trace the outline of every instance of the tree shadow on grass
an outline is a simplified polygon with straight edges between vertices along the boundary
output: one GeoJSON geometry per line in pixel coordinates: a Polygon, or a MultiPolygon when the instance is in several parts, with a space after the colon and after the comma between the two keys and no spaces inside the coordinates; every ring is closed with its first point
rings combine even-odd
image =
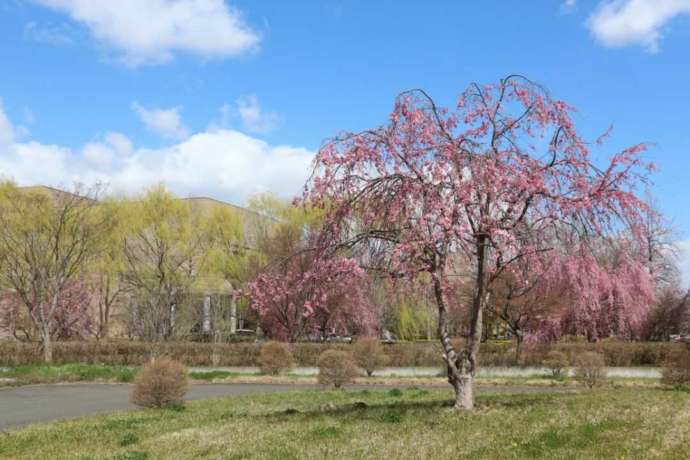
{"type": "MultiPolygon", "coordinates": [[[[269,418],[275,421],[287,421],[298,417],[303,420],[328,416],[333,416],[345,418],[356,415],[358,419],[392,422],[399,422],[406,413],[411,411],[430,412],[444,408],[454,407],[455,401],[451,399],[442,400],[422,401],[396,400],[371,404],[364,401],[357,401],[348,404],[332,405],[326,405],[319,408],[304,410],[298,410],[293,408],[261,414],[260,417],[269,418]]],[[[539,406],[550,405],[559,400],[576,396],[572,393],[554,395],[504,395],[478,398],[475,412],[480,414],[483,410],[500,408],[517,409],[539,406]]]]}
{"type": "Polygon", "coordinates": [[[476,400],[477,407],[480,409],[491,408],[506,408],[515,409],[546,405],[550,405],[557,401],[561,401],[575,397],[578,393],[570,392],[565,392],[561,393],[518,394],[512,394],[482,395],[478,396],[476,400]]]}
{"type": "Polygon", "coordinates": [[[275,421],[291,421],[297,418],[304,420],[320,418],[324,416],[344,418],[355,416],[360,419],[370,419],[396,422],[408,411],[415,410],[427,411],[444,407],[452,407],[453,400],[438,400],[436,401],[395,401],[371,404],[363,401],[357,401],[347,404],[341,404],[337,406],[328,404],[321,407],[305,410],[299,410],[292,408],[279,411],[268,412],[257,416],[275,421]]]}
{"type": "Polygon", "coordinates": [[[664,392],[674,394],[672,393],[683,394],[690,394],[690,384],[688,385],[666,386],[659,389],[659,390],[664,392]]]}
{"type": "MultiPolygon", "coordinates": [[[[315,420],[324,417],[337,417],[345,420],[349,418],[395,423],[400,422],[408,412],[413,411],[420,413],[437,411],[444,408],[452,408],[456,402],[452,399],[414,400],[428,395],[428,390],[413,388],[402,391],[388,392],[390,400],[375,402],[367,401],[371,393],[367,390],[354,391],[348,394],[355,400],[349,403],[327,403],[320,406],[303,409],[299,409],[291,407],[279,410],[274,410],[256,414],[249,414],[244,411],[231,411],[221,414],[220,419],[225,420],[236,418],[253,417],[278,423],[298,420],[303,421],[315,420]]],[[[558,393],[508,394],[479,395],[476,400],[475,414],[479,414],[488,409],[516,409],[551,405],[566,398],[573,398],[577,393],[558,393]]]]}

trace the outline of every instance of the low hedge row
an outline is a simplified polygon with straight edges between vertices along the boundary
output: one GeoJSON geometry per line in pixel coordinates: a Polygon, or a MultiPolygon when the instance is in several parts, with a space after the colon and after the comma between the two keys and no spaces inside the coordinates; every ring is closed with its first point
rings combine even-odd
{"type": "MultiPolygon", "coordinates": [[[[148,361],[152,355],[173,357],[189,366],[256,366],[260,345],[252,343],[230,343],[218,344],[187,342],[154,343],[122,341],[55,342],[53,354],[55,364],[80,363],[94,363],[116,365],[140,365],[148,361]]],[[[511,343],[483,343],[480,353],[480,366],[540,366],[550,350],[562,351],[572,361],[577,356],[590,350],[604,355],[607,366],[660,366],[672,353],[683,345],[670,343],[601,341],[597,343],[563,343],[526,347],[519,363],[516,362],[514,348],[511,343]]],[[[440,344],[432,342],[397,343],[384,346],[384,352],[388,355],[390,366],[440,366],[442,362],[440,344]]],[[[9,366],[42,363],[41,344],[11,341],[0,341],[0,366],[9,366]]],[[[328,349],[349,349],[352,345],[345,344],[297,343],[290,346],[298,366],[316,366],[321,353],[328,349]]]]}

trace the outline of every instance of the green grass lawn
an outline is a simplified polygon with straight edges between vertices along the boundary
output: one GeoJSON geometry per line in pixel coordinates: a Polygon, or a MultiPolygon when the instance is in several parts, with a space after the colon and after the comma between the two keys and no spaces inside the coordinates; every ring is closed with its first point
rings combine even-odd
{"type": "Polygon", "coordinates": [[[388,459],[437,458],[499,459],[504,458],[584,459],[687,458],[690,446],[690,392],[655,389],[611,389],[590,392],[510,395],[486,394],[479,396],[477,410],[472,414],[454,412],[449,406],[451,394],[449,390],[412,388],[405,390],[319,391],[235,397],[189,403],[184,410],[144,410],[34,426],[0,435],[0,457],[14,459],[52,458],[100,459],[219,459],[384,458],[388,459]]]}
{"type": "Polygon", "coordinates": [[[0,386],[4,385],[18,385],[40,383],[51,383],[85,381],[105,381],[125,383],[133,381],[138,368],[126,366],[121,366],[74,363],[76,364],[52,365],[27,365],[0,369],[0,378],[8,380],[0,382],[0,386]]]}

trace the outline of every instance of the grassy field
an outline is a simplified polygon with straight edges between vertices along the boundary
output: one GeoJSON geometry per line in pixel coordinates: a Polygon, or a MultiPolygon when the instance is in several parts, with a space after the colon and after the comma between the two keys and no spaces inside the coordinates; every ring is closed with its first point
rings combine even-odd
{"type": "Polygon", "coordinates": [[[458,413],[449,408],[449,390],[411,388],[404,390],[323,391],[235,397],[189,403],[184,410],[143,410],[34,426],[0,435],[0,457],[10,459],[61,458],[126,460],[159,459],[215,459],[388,458],[454,458],[515,459],[519,458],[584,459],[686,458],[690,441],[690,393],[657,389],[623,389],[550,394],[483,394],[478,399],[478,409],[472,414],[458,413]]]}
{"type": "Polygon", "coordinates": [[[133,367],[90,364],[78,364],[48,365],[28,365],[4,368],[0,368],[0,386],[7,385],[20,385],[42,383],[75,382],[80,381],[102,381],[126,383],[133,381],[138,369],[133,367]]]}

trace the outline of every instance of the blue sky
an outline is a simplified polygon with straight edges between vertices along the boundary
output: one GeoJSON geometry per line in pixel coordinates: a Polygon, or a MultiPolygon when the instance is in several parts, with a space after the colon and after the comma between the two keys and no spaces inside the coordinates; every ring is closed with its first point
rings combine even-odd
{"type": "Polygon", "coordinates": [[[578,107],[577,125],[592,138],[613,124],[614,133],[606,148],[615,149],[640,141],[651,142],[650,158],[660,166],[653,190],[662,209],[674,223],[682,246],[690,249],[689,175],[690,165],[690,0],[674,0],[394,1],[322,1],[124,0],[0,0],[0,166],[0,173],[23,183],[69,184],[74,181],[107,181],[113,190],[130,192],[163,179],[179,195],[211,195],[241,204],[252,193],[269,190],[286,197],[298,191],[306,175],[310,158],[323,140],[342,130],[356,130],[381,124],[389,112],[396,93],[414,87],[424,88],[443,104],[450,105],[469,82],[493,82],[509,73],[521,73],[548,86],[553,95],[578,107]]]}

